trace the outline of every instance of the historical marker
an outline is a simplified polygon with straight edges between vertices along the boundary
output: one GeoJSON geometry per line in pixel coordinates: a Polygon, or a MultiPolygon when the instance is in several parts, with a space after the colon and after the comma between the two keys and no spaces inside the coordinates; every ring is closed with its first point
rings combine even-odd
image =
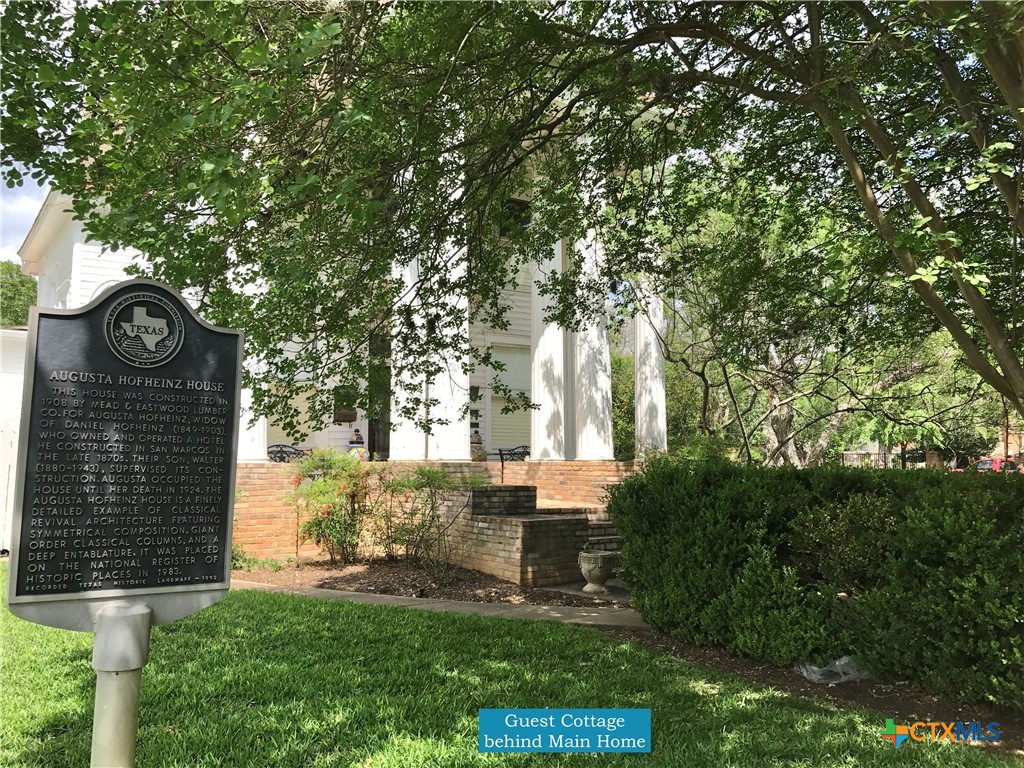
{"type": "Polygon", "coordinates": [[[22,503],[16,511],[8,599],[12,613],[51,626],[92,631],[99,606],[110,600],[148,605],[156,625],[182,617],[216,601],[228,590],[235,458],[239,412],[240,333],[206,324],[175,291],[153,282],[140,280],[119,284],[82,310],[35,310],[29,329],[24,412],[20,444],[22,503]]]}
{"type": "Polygon", "coordinates": [[[92,664],[97,673],[91,766],[128,768],[134,764],[142,667],[148,662],[150,628],[190,614],[223,598],[229,587],[234,474],[240,401],[241,333],[206,324],[170,287],[139,279],[117,285],[80,310],[31,309],[19,452],[20,463],[7,603],[13,613],[35,623],[95,633],[92,664]]]}

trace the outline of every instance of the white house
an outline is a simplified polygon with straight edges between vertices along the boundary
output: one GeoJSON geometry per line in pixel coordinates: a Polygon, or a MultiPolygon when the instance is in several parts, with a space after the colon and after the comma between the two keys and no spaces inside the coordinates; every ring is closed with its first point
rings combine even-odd
{"type": "Polygon", "coordinates": [[[9,550],[11,539],[11,522],[14,505],[15,479],[19,429],[21,418],[21,405],[27,334],[25,328],[0,328],[0,506],[0,550],[9,550]]]}
{"type": "MultiPolygon", "coordinates": [[[[478,430],[488,452],[528,444],[532,461],[612,459],[610,364],[608,330],[599,325],[574,334],[543,320],[543,309],[532,272],[523,270],[517,285],[506,290],[510,325],[503,331],[467,324],[466,332],[475,345],[492,344],[494,356],[506,364],[502,382],[513,390],[527,394],[538,408],[503,414],[503,399],[489,392],[487,373],[450,373],[426,385],[439,404],[429,416],[443,422],[428,435],[410,423],[394,423],[389,430],[389,455],[392,459],[457,461],[470,459],[471,433],[478,430]],[[471,393],[476,396],[469,415],[461,415],[471,393]]],[[[19,251],[25,273],[38,277],[38,304],[43,307],[74,308],[87,304],[108,287],[126,279],[125,267],[145,257],[135,250],[113,251],[86,241],[83,225],[72,216],[70,197],[50,191],[19,251]]],[[[656,327],[660,322],[659,301],[653,301],[647,314],[636,319],[637,445],[665,450],[666,442],[664,394],[664,365],[656,327]]],[[[13,485],[11,473],[17,441],[25,350],[25,330],[3,329],[0,399],[3,434],[0,482],[13,485]]],[[[267,445],[293,442],[277,424],[262,418],[250,425],[244,390],[238,462],[267,461],[267,445]]],[[[366,436],[381,430],[356,411],[354,421],[326,424],[299,447],[346,447],[354,429],[366,436]]],[[[537,270],[562,270],[568,249],[595,249],[594,243],[555,242],[548,261],[537,270]]],[[[9,519],[12,504],[4,490],[4,520],[9,519]]],[[[4,525],[0,537],[8,535],[4,525]]]]}

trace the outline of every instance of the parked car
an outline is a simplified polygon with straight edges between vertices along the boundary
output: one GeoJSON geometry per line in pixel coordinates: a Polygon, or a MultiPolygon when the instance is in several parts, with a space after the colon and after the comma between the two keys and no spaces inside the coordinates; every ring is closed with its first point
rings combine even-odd
{"type": "Polygon", "coordinates": [[[1024,469],[1016,460],[999,457],[986,457],[968,466],[965,471],[992,472],[1017,473],[1024,471],[1024,469]]]}

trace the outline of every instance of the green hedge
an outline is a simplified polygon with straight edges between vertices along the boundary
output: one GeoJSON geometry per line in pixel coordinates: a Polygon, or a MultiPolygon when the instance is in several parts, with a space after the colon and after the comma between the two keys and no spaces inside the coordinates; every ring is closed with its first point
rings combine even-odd
{"type": "Polygon", "coordinates": [[[910,680],[934,691],[971,700],[987,700],[1024,710],[1024,476],[837,468],[765,469],[722,462],[697,462],[663,457],[610,491],[609,511],[624,539],[623,559],[636,607],[650,624],[689,642],[718,646],[781,665],[806,660],[822,663],[849,653],[882,680],[910,680]]]}

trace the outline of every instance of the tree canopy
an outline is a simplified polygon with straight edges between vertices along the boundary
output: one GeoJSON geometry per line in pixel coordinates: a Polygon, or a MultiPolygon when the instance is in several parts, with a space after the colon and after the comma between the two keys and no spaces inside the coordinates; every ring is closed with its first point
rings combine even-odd
{"type": "MultiPolygon", "coordinates": [[[[566,270],[538,276],[559,320],[572,328],[603,311],[609,296],[631,311],[639,274],[664,291],[683,282],[691,265],[665,255],[684,227],[693,189],[710,176],[718,187],[746,178],[799,196],[810,215],[858,233],[855,269],[891,284],[898,301],[911,294],[958,345],[971,367],[1018,411],[1024,412],[1017,240],[1024,229],[1019,187],[1024,101],[1024,6],[991,2],[796,3],[580,2],[518,3],[295,3],[20,3],[5,5],[2,31],[4,167],[9,183],[19,183],[18,162],[72,195],[89,232],[110,245],[129,244],[150,254],[155,278],[197,291],[211,319],[247,330],[248,352],[263,365],[249,372],[250,382],[277,383],[258,392],[263,410],[284,406],[295,383],[312,380],[365,389],[368,350],[377,338],[397,381],[421,382],[456,360],[486,364],[488,351],[470,349],[458,307],[467,302],[472,321],[502,327],[501,293],[524,263],[542,263],[555,240],[603,242],[597,264],[574,250],[566,270]],[[511,197],[530,201],[530,227],[509,227],[511,197]],[[412,280],[396,279],[414,260],[418,266],[412,280]]],[[[824,253],[818,270],[765,288],[775,302],[810,291],[830,296],[832,260],[824,253]]],[[[327,393],[314,404],[314,420],[332,407],[327,393]]]]}
{"type": "Polygon", "coordinates": [[[36,281],[33,277],[23,274],[16,263],[5,261],[0,261],[0,327],[5,327],[23,325],[27,323],[29,307],[36,303],[37,289],[36,281]]]}

